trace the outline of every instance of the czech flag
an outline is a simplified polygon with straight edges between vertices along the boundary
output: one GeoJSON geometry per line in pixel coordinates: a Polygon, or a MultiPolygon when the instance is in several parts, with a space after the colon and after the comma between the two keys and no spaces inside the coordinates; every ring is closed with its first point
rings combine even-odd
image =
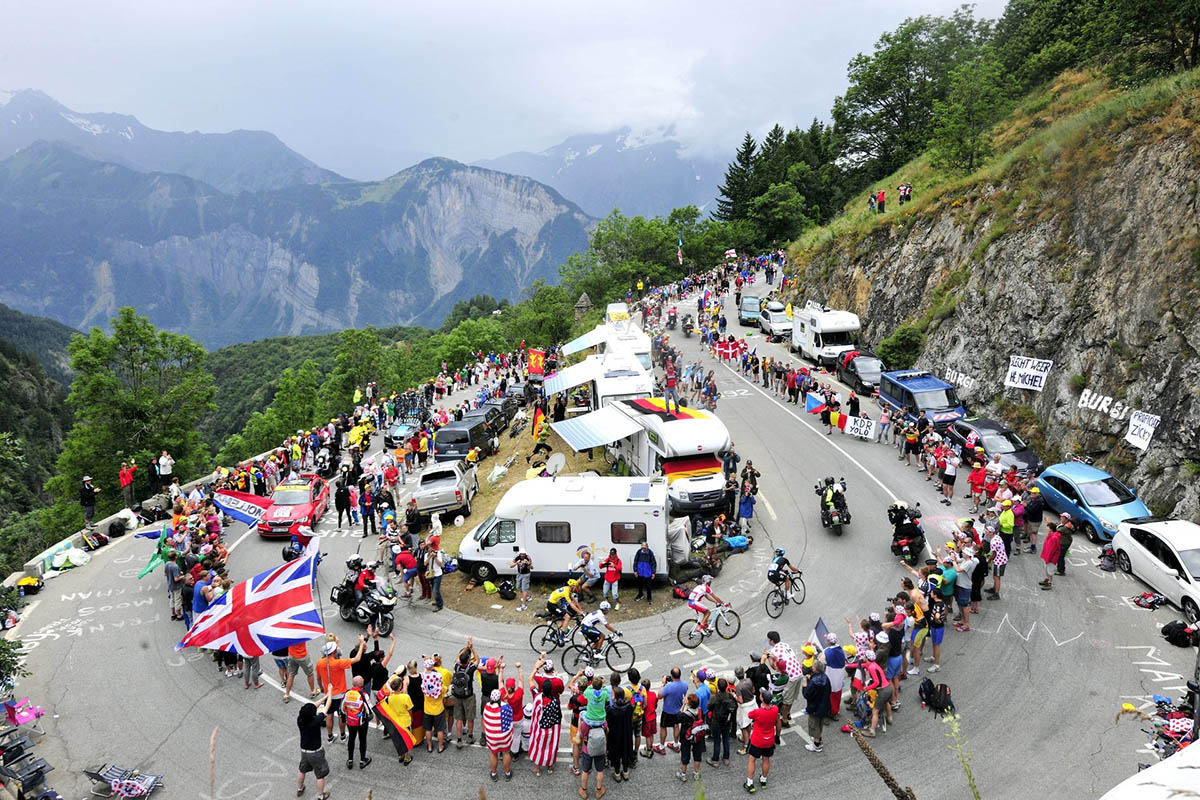
{"type": "Polygon", "coordinates": [[[806,412],[816,414],[822,413],[826,408],[826,403],[823,397],[815,393],[809,392],[806,396],[806,412]]]}
{"type": "Polygon", "coordinates": [[[540,375],[544,374],[545,354],[543,350],[530,348],[528,352],[528,360],[529,364],[528,369],[529,374],[534,375],[540,375]]]}

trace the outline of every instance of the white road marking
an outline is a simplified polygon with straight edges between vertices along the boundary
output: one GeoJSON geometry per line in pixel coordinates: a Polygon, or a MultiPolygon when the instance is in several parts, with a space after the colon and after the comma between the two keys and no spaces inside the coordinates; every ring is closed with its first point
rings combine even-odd
{"type": "Polygon", "coordinates": [[[894,502],[899,500],[898,496],[889,488],[872,472],[843,448],[828,437],[822,436],[819,431],[808,422],[789,409],[769,394],[725,364],[721,363],[724,368],[753,388],[764,397],[811,431],[821,441],[834,448],[882,489],[894,502]]]}
{"type": "Polygon", "coordinates": [[[248,527],[248,529],[232,544],[226,549],[231,552],[243,542],[248,537],[255,532],[254,527],[248,527]]]}
{"type": "Polygon", "coordinates": [[[778,519],[777,515],[764,492],[760,490],[758,497],[762,500],[768,513],[773,521],[778,519]]]}

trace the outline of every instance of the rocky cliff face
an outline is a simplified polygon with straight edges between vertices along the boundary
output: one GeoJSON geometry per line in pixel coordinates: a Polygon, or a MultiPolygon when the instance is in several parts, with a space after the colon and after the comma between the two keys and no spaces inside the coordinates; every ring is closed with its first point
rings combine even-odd
{"type": "Polygon", "coordinates": [[[233,197],[182,175],[136,172],[117,165],[88,160],[62,145],[39,143],[0,163],[0,301],[80,328],[105,324],[119,306],[133,305],[159,326],[183,331],[213,347],[276,335],[309,333],[362,325],[439,324],[454,302],[481,292],[514,300],[533,279],[555,279],[558,266],[573,252],[586,248],[589,218],[553,190],[532,180],[434,158],[380,182],[292,186],[271,192],[244,192],[233,197]]]}
{"type": "Polygon", "coordinates": [[[954,381],[973,412],[1003,418],[1030,436],[1052,460],[1068,453],[1086,454],[1133,486],[1156,513],[1171,512],[1200,522],[1200,422],[1200,230],[1197,225],[1199,139],[1191,122],[1198,99],[1192,91],[1149,113],[1111,121],[1066,144],[1035,148],[989,180],[946,192],[922,206],[895,209],[867,230],[846,231],[811,247],[794,249],[802,285],[796,299],[816,299],[856,311],[864,321],[867,342],[876,344],[906,322],[924,330],[924,348],[916,364],[954,381]],[[1002,382],[1012,354],[1054,360],[1044,392],[1005,389],[1002,382]],[[1132,409],[1159,415],[1162,420],[1146,453],[1123,442],[1132,409]]]}

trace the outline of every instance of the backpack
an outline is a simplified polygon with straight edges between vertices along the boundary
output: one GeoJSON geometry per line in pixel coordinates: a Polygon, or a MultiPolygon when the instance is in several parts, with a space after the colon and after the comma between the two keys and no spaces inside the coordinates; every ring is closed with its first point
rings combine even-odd
{"type": "Polygon", "coordinates": [[[515,585],[513,581],[509,580],[499,582],[498,587],[498,592],[501,598],[505,600],[514,600],[516,597],[515,585]]]}
{"type": "Polygon", "coordinates": [[[924,677],[919,685],[918,694],[922,705],[927,705],[931,696],[933,695],[936,686],[930,678],[924,677]]]}
{"type": "Polygon", "coordinates": [[[97,531],[89,532],[85,531],[81,533],[85,551],[94,551],[106,545],[109,540],[107,536],[97,531]]]}
{"type": "Polygon", "coordinates": [[[1178,647],[1190,647],[1200,642],[1200,635],[1197,630],[1190,627],[1183,621],[1178,620],[1167,623],[1162,627],[1161,632],[1164,639],[1171,644],[1178,647]]]}
{"type": "Polygon", "coordinates": [[[107,535],[109,539],[122,537],[126,532],[126,527],[123,520],[115,520],[110,522],[107,529],[107,535]]]}
{"type": "Polygon", "coordinates": [[[606,750],[606,734],[603,726],[598,726],[594,727],[589,727],[586,743],[587,755],[594,757],[604,754],[606,750]]]}
{"type": "Polygon", "coordinates": [[[675,596],[680,599],[686,600],[689,595],[689,591],[681,586],[675,586],[672,591],[675,596]]]}
{"type": "Polygon", "coordinates": [[[450,687],[451,694],[456,698],[465,698],[471,695],[470,677],[467,670],[463,669],[456,665],[455,669],[452,675],[450,687]]]}
{"type": "Polygon", "coordinates": [[[1131,598],[1132,602],[1137,606],[1141,608],[1153,610],[1160,606],[1168,603],[1167,598],[1163,595],[1151,592],[1146,592],[1131,598]]]}
{"type": "Polygon", "coordinates": [[[923,698],[927,708],[932,712],[936,714],[946,714],[953,713],[955,710],[950,688],[945,684],[938,684],[923,698]]]}

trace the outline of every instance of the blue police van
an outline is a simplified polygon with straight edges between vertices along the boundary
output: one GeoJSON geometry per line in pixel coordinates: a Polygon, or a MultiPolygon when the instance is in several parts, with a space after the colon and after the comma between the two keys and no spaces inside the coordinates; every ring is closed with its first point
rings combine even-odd
{"type": "Polygon", "coordinates": [[[924,370],[882,372],[879,387],[879,403],[885,405],[896,415],[907,409],[903,420],[915,423],[923,414],[936,429],[943,430],[954,422],[965,417],[966,413],[952,385],[924,370]]]}

